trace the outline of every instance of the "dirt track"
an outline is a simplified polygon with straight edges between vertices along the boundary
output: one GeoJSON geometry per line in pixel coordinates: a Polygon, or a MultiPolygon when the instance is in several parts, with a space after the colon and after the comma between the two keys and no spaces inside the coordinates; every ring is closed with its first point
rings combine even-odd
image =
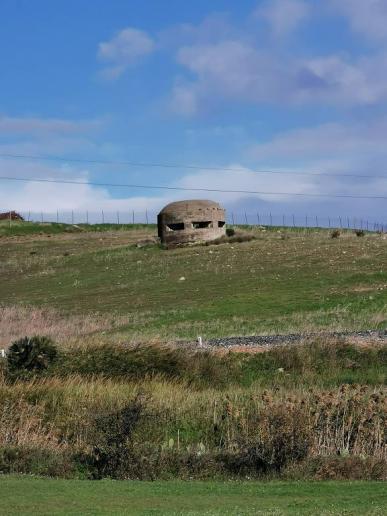
{"type": "Polygon", "coordinates": [[[203,340],[203,347],[232,348],[238,347],[239,348],[243,347],[247,348],[262,347],[266,348],[281,345],[289,345],[298,343],[313,338],[322,338],[326,337],[333,338],[353,338],[358,341],[370,340],[381,343],[387,344],[387,329],[383,330],[368,330],[356,332],[332,332],[310,333],[299,333],[283,335],[249,336],[216,338],[216,339],[203,340]]]}

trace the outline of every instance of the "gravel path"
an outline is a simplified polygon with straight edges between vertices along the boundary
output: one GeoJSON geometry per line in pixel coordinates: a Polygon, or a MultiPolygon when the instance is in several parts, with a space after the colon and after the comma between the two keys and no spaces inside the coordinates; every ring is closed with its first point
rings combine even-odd
{"type": "Polygon", "coordinates": [[[355,337],[379,340],[387,344],[387,329],[385,330],[369,330],[354,332],[333,332],[311,333],[300,333],[281,335],[252,336],[230,337],[218,338],[203,340],[203,347],[221,347],[244,346],[273,346],[285,344],[291,344],[299,342],[305,339],[316,337],[355,337]]]}

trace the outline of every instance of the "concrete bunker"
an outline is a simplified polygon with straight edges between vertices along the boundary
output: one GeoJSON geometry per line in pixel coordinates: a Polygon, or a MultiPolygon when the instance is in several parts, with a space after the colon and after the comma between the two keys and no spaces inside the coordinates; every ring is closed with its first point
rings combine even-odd
{"type": "Polygon", "coordinates": [[[158,215],[158,235],[162,243],[170,246],[194,242],[211,241],[224,235],[226,227],[225,216],[225,211],[217,202],[206,200],[185,200],[171,203],[164,207],[158,215]]]}

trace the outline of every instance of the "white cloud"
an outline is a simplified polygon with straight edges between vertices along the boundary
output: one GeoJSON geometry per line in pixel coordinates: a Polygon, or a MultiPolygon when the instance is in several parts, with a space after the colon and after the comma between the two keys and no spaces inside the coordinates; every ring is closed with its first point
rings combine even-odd
{"type": "Polygon", "coordinates": [[[260,50],[251,44],[235,40],[227,40],[214,44],[185,46],[179,49],[177,56],[178,63],[193,75],[194,79],[180,80],[172,93],[172,104],[175,110],[184,115],[191,115],[211,107],[222,101],[232,101],[257,104],[270,102],[288,105],[321,103],[329,105],[343,106],[376,104],[387,99],[387,55],[381,54],[354,59],[344,56],[335,55],[305,59],[279,55],[274,52],[260,50]]]}
{"type": "Polygon", "coordinates": [[[280,68],[267,54],[260,52],[250,45],[240,41],[229,40],[209,45],[195,45],[183,47],[178,51],[177,61],[196,76],[196,80],[183,82],[175,89],[173,101],[178,112],[180,104],[182,114],[193,114],[208,103],[215,103],[224,99],[248,102],[257,102],[277,98],[279,101],[282,95],[283,83],[280,78],[285,79],[288,72],[280,68]],[[185,108],[189,101],[189,109],[185,108]]]}
{"type": "MultiPolygon", "coordinates": [[[[385,163],[387,159],[387,150],[384,143],[387,137],[387,119],[365,123],[332,123],[310,128],[292,130],[275,137],[271,141],[253,146],[251,150],[252,155],[259,163],[263,163],[270,168],[279,167],[285,163],[287,167],[296,172],[302,171],[310,175],[308,181],[313,185],[316,193],[324,192],[334,195],[341,194],[359,196],[387,196],[387,173],[385,167],[385,163]],[[346,174],[361,176],[381,176],[379,177],[345,177],[346,174]],[[326,178],[313,174],[327,174],[326,178]]],[[[361,205],[364,213],[368,212],[368,216],[376,213],[380,217],[385,215],[384,200],[358,200],[347,209],[355,210],[361,205]]],[[[316,202],[316,209],[324,206],[324,202],[316,202]]],[[[298,182],[298,176],[289,176],[292,181],[298,182]]]]}
{"type": "Polygon", "coordinates": [[[310,6],[305,0],[267,0],[257,8],[254,14],[256,18],[263,19],[268,24],[274,36],[279,37],[287,35],[297,29],[301,23],[305,21],[310,16],[310,6]]]}
{"type": "Polygon", "coordinates": [[[100,43],[98,50],[98,58],[102,61],[110,64],[103,69],[102,73],[106,78],[115,79],[122,75],[127,68],[135,63],[142,57],[149,54],[154,50],[155,44],[151,37],[145,32],[141,30],[133,28],[125,28],[118,33],[109,41],[100,43]]]}
{"type": "MultiPolygon", "coordinates": [[[[375,105],[387,101],[387,52],[383,48],[362,54],[339,52],[320,55],[302,51],[290,52],[281,36],[287,35],[317,12],[323,16],[332,11],[326,10],[326,4],[319,1],[313,3],[302,0],[269,0],[260,4],[254,13],[255,17],[269,25],[274,38],[262,38],[252,26],[250,17],[244,25],[231,24],[226,17],[210,17],[197,26],[184,26],[171,37],[177,47],[176,60],[181,68],[172,90],[170,104],[175,112],[188,116],[214,109],[223,102],[246,103],[250,104],[273,103],[280,105],[301,105],[320,104],[343,107],[375,105]]],[[[339,11],[349,17],[352,25],[369,32],[378,39],[387,38],[387,0],[330,0],[330,6],[334,5],[336,17],[339,11]]]]}
{"type": "MultiPolygon", "coordinates": [[[[351,180],[333,176],[337,173],[354,172],[365,173],[366,169],[360,168],[365,161],[357,158],[351,151],[359,142],[360,136],[347,148],[352,158],[345,157],[338,153],[335,137],[342,137],[344,130],[334,132],[316,156],[307,155],[303,162],[292,167],[287,159],[287,165],[274,165],[269,168],[281,172],[302,172],[307,175],[277,174],[263,174],[233,162],[226,168],[234,168],[239,170],[200,170],[186,174],[178,180],[171,182],[169,186],[194,189],[190,191],[154,191],[154,195],[141,195],[141,189],[119,189],[120,196],[116,198],[114,189],[87,184],[67,184],[1,181],[0,196],[0,211],[15,209],[38,219],[43,211],[45,220],[55,220],[58,209],[61,221],[71,222],[71,210],[75,211],[75,222],[84,222],[88,211],[90,222],[101,222],[103,209],[106,221],[115,222],[118,210],[121,222],[131,222],[133,210],[137,221],[145,221],[145,211],[153,222],[157,213],[168,202],[180,199],[210,198],[232,208],[235,214],[242,214],[247,210],[252,213],[261,208],[273,210],[273,214],[304,212],[312,213],[349,215],[360,213],[360,206],[364,215],[381,217],[385,214],[384,201],[366,200],[344,205],[344,199],[325,199],[302,197],[295,194],[343,193],[347,195],[385,195],[387,191],[387,179],[351,180]],[[196,188],[239,190],[233,193],[195,191],[196,188]],[[272,192],[286,192],[292,194],[287,196],[258,193],[243,193],[239,191],[272,192]],[[310,173],[327,172],[333,175],[328,180],[310,173]]],[[[79,182],[87,182],[91,177],[89,172],[75,167],[51,167],[37,163],[1,162],[0,175],[15,177],[55,179],[62,178],[79,182]]],[[[266,156],[266,163],[275,154],[277,159],[287,155],[288,149],[284,143],[280,146],[273,141],[273,149],[267,147],[258,157],[266,156]]],[[[331,130],[327,127],[315,132],[311,131],[310,140],[320,139],[331,130]]],[[[300,134],[288,134],[289,148],[300,134]]],[[[379,156],[379,163],[384,163],[386,156],[379,156]]],[[[299,145],[299,156],[303,156],[303,149],[299,145]]],[[[369,161],[367,173],[372,173],[369,161]]]]}
{"type": "Polygon", "coordinates": [[[101,210],[105,210],[107,217],[109,212],[114,212],[118,210],[129,215],[132,209],[139,213],[156,206],[161,207],[166,199],[162,197],[153,197],[137,196],[136,192],[128,190],[128,197],[121,197],[117,198],[113,197],[106,187],[102,187],[86,184],[90,179],[90,171],[68,166],[52,166],[39,163],[21,162],[10,160],[0,160],[0,176],[25,178],[27,181],[8,181],[2,180],[0,186],[0,211],[15,210],[25,213],[30,212],[40,215],[41,212],[53,215],[58,210],[63,216],[71,210],[84,213],[89,210],[91,216],[94,211],[101,214],[101,210]],[[51,182],[60,179],[77,182],[80,184],[66,184],[51,182]],[[48,182],[35,182],[28,179],[38,179],[48,180],[48,182]]]}
{"type": "MultiPolygon", "coordinates": [[[[387,158],[387,149],[385,145],[387,137],[387,119],[383,118],[372,122],[362,123],[328,123],[314,127],[297,129],[275,136],[271,141],[253,146],[252,153],[256,159],[265,160],[274,158],[284,160],[301,159],[305,162],[311,159],[345,159],[356,163],[361,159],[375,159],[379,157],[387,158]]],[[[387,175],[383,167],[382,172],[387,175]]]]}
{"type": "MultiPolygon", "coordinates": [[[[315,191],[315,186],[306,176],[300,176],[294,180],[294,178],[272,174],[261,174],[254,171],[237,163],[233,163],[226,167],[236,170],[220,170],[214,171],[208,170],[204,170],[189,174],[185,176],[177,183],[179,187],[190,188],[204,187],[209,189],[236,190],[240,192],[244,191],[263,192],[269,192],[273,193],[281,191],[291,193],[310,193],[315,191]]],[[[262,193],[253,194],[247,193],[223,193],[212,192],[204,194],[222,202],[234,202],[242,199],[255,197],[257,199],[268,200],[276,202],[283,200],[283,196],[279,195],[265,195],[262,193]]],[[[194,195],[190,193],[188,194],[197,198],[198,192],[194,195]]],[[[285,168],[280,171],[287,170],[285,168]]]]}
{"type": "Polygon", "coordinates": [[[102,122],[98,120],[71,120],[52,118],[28,117],[17,117],[1,116],[0,114],[0,133],[16,135],[22,135],[26,134],[31,135],[40,135],[44,133],[49,134],[64,135],[83,132],[95,129],[101,126],[102,122]]]}
{"type": "Polygon", "coordinates": [[[171,109],[177,113],[181,115],[188,116],[194,115],[198,110],[197,101],[198,103],[197,95],[194,88],[188,86],[176,84],[173,89],[172,96],[171,105],[171,109]]]}
{"type": "Polygon", "coordinates": [[[371,40],[383,41],[387,41],[387,2],[384,0],[331,0],[331,3],[336,11],[344,15],[348,18],[353,30],[365,36],[371,40]]]}

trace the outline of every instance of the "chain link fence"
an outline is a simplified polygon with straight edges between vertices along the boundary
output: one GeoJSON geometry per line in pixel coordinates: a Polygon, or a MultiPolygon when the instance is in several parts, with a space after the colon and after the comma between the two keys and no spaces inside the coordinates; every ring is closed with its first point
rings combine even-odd
{"type": "MultiPolygon", "coordinates": [[[[228,225],[265,226],[282,227],[346,229],[385,232],[387,228],[387,223],[367,218],[343,216],[326,216],[307,214],[303,215],[254,212],[227,211],[226,221],[228,225]]],[[[92,211],[60,210],[51,213],[47,212],[26,211],[18,212],[27,222],[78,224],[115,224],[119,225],[130,224],[157,224],[157,211],[136,211],[132,210],[124,211],[106,211],[102,209],[92,211]]],[[[10,215],[9,221],[13,220],[10,215]]]]}

